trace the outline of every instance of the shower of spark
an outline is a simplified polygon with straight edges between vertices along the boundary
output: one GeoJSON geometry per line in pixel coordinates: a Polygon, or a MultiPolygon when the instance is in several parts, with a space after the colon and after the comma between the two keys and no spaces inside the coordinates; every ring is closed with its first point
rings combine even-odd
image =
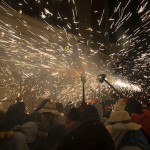
{"type": "Polygon", "coordinates": [[[57,28],[51,25],[46,22],[44,23],[19,13],[10,7],[8,7],[2,3],[0,7],[1,15],[0,25],[1,35],[0,43],[1,45],[1,66],[0,68],[1,72],[0,76],[3,79],[0,84],[1,85],[0,90],[3,90],[1,97],[2,102],[10,100],[12,103],[15,98],[19,96],[23,97],[26,103],[30,108],[30,110],[35,107],[36,103],[38,104],[40,100],[47,97],[60,102],[66,103],[71,100],[77,101],[81,101],[82,95],[81,91],[82,86],[80,77],[83,72],[85,72],[86,77],[93,76],[90,72],[94,74],[98,74],[98,66],[94,63],[82,53],[82,49],[90,49],[84,46],[77,42],[79,37],[67,33],[65,28],[63,29],[57,28]],[[89,69],[86,71],[87,67],[89,69]]]}
{"type": "MultiPolygon", "coordinates": [[[[109,60],[105,61],[95,62],[93,60],[99,51],[104,51],[105,43],[99,43],[99,50],[95,50],[89,47],[82,46],[82,37],[75,36],[67,32],[75,28],[76,32],[80,36],[78,25],[80,23],[77,19],[78,14],[75,1],[73,0],[69,0],[68,3],[72,3],[72,8],[70,12],[72,15],[73,24],[70,23],[67,16],[63,16],[61,12],[57,12],[57,23],[61,22],[65,24],[61,28],[59,24],[55,27],[49,24],[46,20],[54,16],[54,14],[45,6],[44,10],[40,10],[39,17],[44,20],[45,23],[41,22],[23,14],[22,6],[25,5],[31,10],[34,8],[26,1],[18,4],[20,8],[18,12],[13,9],[4,1],[1,2],[0,11],[1,18],[0,19],[0,41],[1,47],[0,54],[0,75],[3,80],[0,83],[0,90],[2,91],[0,107],[2,107],[2,102],[12,100],[17,96],[21,96],[25,99],[26,103],[30,110],[36,107],[42,98],[48,98],[65,103],[71,100],[76,103],[82,99],[82,86],[80,77],[84,71],[87,79],[86,88],[86,94],[89,99],[94,91],[100,92],[101,88],[96,81],[96,76],[99,72],[109,74],[111,75],[111,70],[109,70],[110,62],[109,60]],[[85,54],[85,50],[90,52],[87,57],[85,54]]],[[[116,44],[119,48],[118,57],[124,57],[124,61],[119,64],[118,68],[122,68],[122,72],[127,74],[128,78],[132,75],[127,73],[131,69],[133,74],[142,75],[142,72],[145,80],[149,80],[148,70],[150,50],[149,40],[150,26],[150,10],[148,10],[150,3],[148,0],[142,0],[137,6],[135,12],[131,11],[130,9],[133,4],[133,0],[130,0],[126,2],[116,2],[116,4],[112,14],[109,19],[110,25],[110,35],[117,35],[117,40],[116,44]],[[130,24],[131,20],[134,20],[135,13],[139,20],[132,27],[130,24]],[[125,32],[121,33],[124,28],[125,32]],[[128,67],[132,65],[132,69],[128,67]],[[130,63],[129,57],[132,61],[130,63]]],[[[101,26],[105,12],[107,11],[104,8],[101,14],[97,21],[98,26],[101,26]]],[[[84,29],[92,33],[93,29],[89,26],[84,29]]],[[[40,5],[41,1],[39,0],[35,0],[36,4],[40,5]]],[[[103,59],[108,57],[101,53],[103,59]]],[[[98,9],[93,12],[98,14],[98,9]]],[[[85,44],[90,45],[88,40],[85,44]]],[[[112,51],[110,56],[114,55],[112,51]]],[[[134,90],[133,86],[129,87],[134,90]]],[[[102,33],[101,31],[97,31],[98,33],[102,33]]],[[[105,37],[108,33],[104,33],[105,37]]]]}
{"type": "MultiPolygon", "coordinates": [[[[117,38],[116,46],[117,44],[119,48],[120,46],[120,51],[118,51],[118,55],[121,59],[121,61],[117,64],[119,64],[118,69],[119,67],[123,75],[127,75],[125,76],[132,81],[132,80],[138,84],[143,82],[147,82],[149,79],[149,67],[150,58],[149,60],[150,50],[150,42],[149,38],[150,34],[150,3],[148,0],[144,0],[138,1],[131,0],[129,1],[123,2],[118,2],[118,4],[115,8],[113,13],[111,17],[111,24],[110,29],[113,36],[114,34],[117,38]],[[136,76],[138,78],[133,78],[136,76]],[[133,6],[133,9],[129,9],[132,8],[133,6]]],[[[114,55],[113,53],[112,56],[114,55]]]]}
{"type": "Polygon", "coordinates": [[[128,88],[128,90],[132,90],[141,92],[141,88],[139,86],[126,82],[122,82],[121,80],[117,80],[115,83],[116,85],[121,87],[128,88]]]}

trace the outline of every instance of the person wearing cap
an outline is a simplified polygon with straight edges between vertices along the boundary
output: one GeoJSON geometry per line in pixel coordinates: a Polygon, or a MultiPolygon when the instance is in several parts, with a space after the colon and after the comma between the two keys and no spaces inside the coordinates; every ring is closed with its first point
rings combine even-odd
{"type": "Polygon", "coordinates": [[[142,126],[139,124],[135,123],[132,121],[130,116],[128,112],[124,110],[125,106],[125,102],[123,100],[119,100],[117,104],[114,105],[114,110],[112,111],[108,120],[108,124],[106,127],[109,132],[111,135],[113,139],[117,150],[120,149],[126,148],[126,150],[132,150],[136,149],[147,150],[149,149],[148,144],[148,142],[144,135],[140,130],[142,126]]]}
{"type": "Polygon", "coordinates": [[[56,104],[54,103],[48,102],[44,107],[39,110],[39,113],[41,113],[41,117],[42,125],[45,131],[48,132],[50,127],[53,123],[55,117],[59,116],[60,114],[56,108],[56,104]]]}
{"type": "Polygon", "coordinates": [[[143,108],[142,109],[142,104],[138,102],[138,101],[134,99],[130,99],[130,101],[128,101],[126,105],[125,110],[128,111],[133,121],[134,122],[139,124],[142,125],[142,130],[144,134],[149,142],[150,144],[150,110],[143,108]]]}
{"type": "Polygon", "coordinates": [[[58,132],[56,131],[61,132],[62,129],[62,133],[63,132],[65,128],[65,124],[66,120],[64,121],[63,116],[63,107],[61,103],[52,102],[48,101],[44,106],[40,107],[40,110],[39,108],[38,112],[40,116],[37,121],[38,123],[38,136],[37,141],[36,141],[34,146],[39,149],[41,149],[45,150],[48,146],[50,147],[54,144],[56,144],[57,139],[55,138],[60,138],[58,137],[62,135],[60,133],[56,133],[58,132]],[[57,126],[59,128],[56,130],[57,126]],[[60,127],[60,131],[58,130],[60,127]],[[55,137],[51,137],[55,135],[55,137]],[[55,131],[52,130],[56,129],[55,130],[55,131]],[[64,122],[64,124],[62,123],[64,122]],[[49,141],[50,140],[52,141],[49,141]]]}
{"type": "Polygon", "coordinates": [[[60,124],[65,126],[66,122],[66,118],[64,114],[64,108],[62,103],[58,102],[54,105],[56,105],[56,109],[59,113],[59,115],[57,115],[54,119],[53,124],[60,124]]]}

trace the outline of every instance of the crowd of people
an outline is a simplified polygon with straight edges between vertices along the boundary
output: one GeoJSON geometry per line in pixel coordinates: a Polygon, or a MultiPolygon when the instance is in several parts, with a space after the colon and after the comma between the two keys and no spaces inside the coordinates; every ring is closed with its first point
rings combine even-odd
{"type": "Polygon", "coordinates": [[[150,150],[150,112],[149,108],[142,105],[140,99],[139,94],[135,94],[129,98],[122,98],[116,99],[115,103],[107,103],[98,99],[94,99],[87,103],[84,100],[79,106],[69,102],[64,106],[59,102],[53,102],[49,99],[44,99],[39,105],[31,114],[27,114],[25,108],[26,107],[23,101],[18,97],[14,103],[15,104],[10,105],[6,112],[0,111],[0,150],[150,150]]]}

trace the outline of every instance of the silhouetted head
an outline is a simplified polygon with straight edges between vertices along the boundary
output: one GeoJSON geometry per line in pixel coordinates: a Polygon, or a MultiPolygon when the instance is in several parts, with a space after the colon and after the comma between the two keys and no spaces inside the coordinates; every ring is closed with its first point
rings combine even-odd
{"type": "Polygon", "coordinates": [[[98,121],[91,120],[91,121],[86,122],[79,124],[72,129],[66,136],[63,140],[61,144],[59,146],[57,150],[115,150],[115,147],[112,139],[110,135],[106,129],[103,124],[98,121]]]}
{"type": "Polygon", "coordinates": [[[140,104],[137,100],[133,99],[128,99],[130,100],[126,103],[125,110],[128,111],[129,114],[131,115],[133,113],[141,114],[142,112],[142,104],[140,104]]]}
{"type": "Polygon", "coordinates": [[[74,108],[70,109],[70,110],[68,114],[68,119],[72,120],[73,121],[77,121],[80,117],[80,112],[78,108],[74,108]]]}
{"type": "Polygon", "coordinates": [[[94,106],[90,105],[89,105],[85,106],[85,107],[82,112],[81,115],[81,116],[79,121],[83,122],[81,121],[86,121],[92,119],[101,121],[100,120],[100,118],[97,110],[94,106]]]}
{"type": "Polygon", "coordinates": [[[64,112],[64,108],[62,103],[57,102],[56,105],[56,109],[59,111],[57,112],[63,113],[64,112]]]}

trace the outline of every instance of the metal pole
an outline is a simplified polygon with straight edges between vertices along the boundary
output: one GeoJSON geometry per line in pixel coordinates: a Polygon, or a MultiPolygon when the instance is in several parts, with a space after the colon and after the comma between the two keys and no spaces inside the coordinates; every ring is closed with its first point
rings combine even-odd
{"type": "Polygon", "coordinates": [[[108,85],[114,89],[115,92],[116,90],[116,92],[120,97],[124,97],[120,92],[111,85],[108,81],[104,79],[104,80],[108,85]]]}
{"type": "Polygon", "coordinates": [[[85,91],[84,82],[82,82],[83,84],[83,103],[85,100],[85,91]]]}
{"type": "Polygon", "coordinates": [[[82,86],[82,91],[83,89],[82,95],[83,93],[83,103],[85,100],[85,88],[84,84],[86,83],[86,80],[84,76],[81,76],[82,86]]]}
{"type": "Polygon", "coordinates": [[[20,74],[20,98],[22,98],[22,76],[20,74]]]}
{"type": "Polygon", "coordinates": [[[84,76],[81,76],[82,86],[82,93],[83,95],[81,104],[79,108],[79,110],[84,110],[82,109],[86,106],[85,99],[85,88],[84,84],[86,83],[86,80],[84,76]]]}

